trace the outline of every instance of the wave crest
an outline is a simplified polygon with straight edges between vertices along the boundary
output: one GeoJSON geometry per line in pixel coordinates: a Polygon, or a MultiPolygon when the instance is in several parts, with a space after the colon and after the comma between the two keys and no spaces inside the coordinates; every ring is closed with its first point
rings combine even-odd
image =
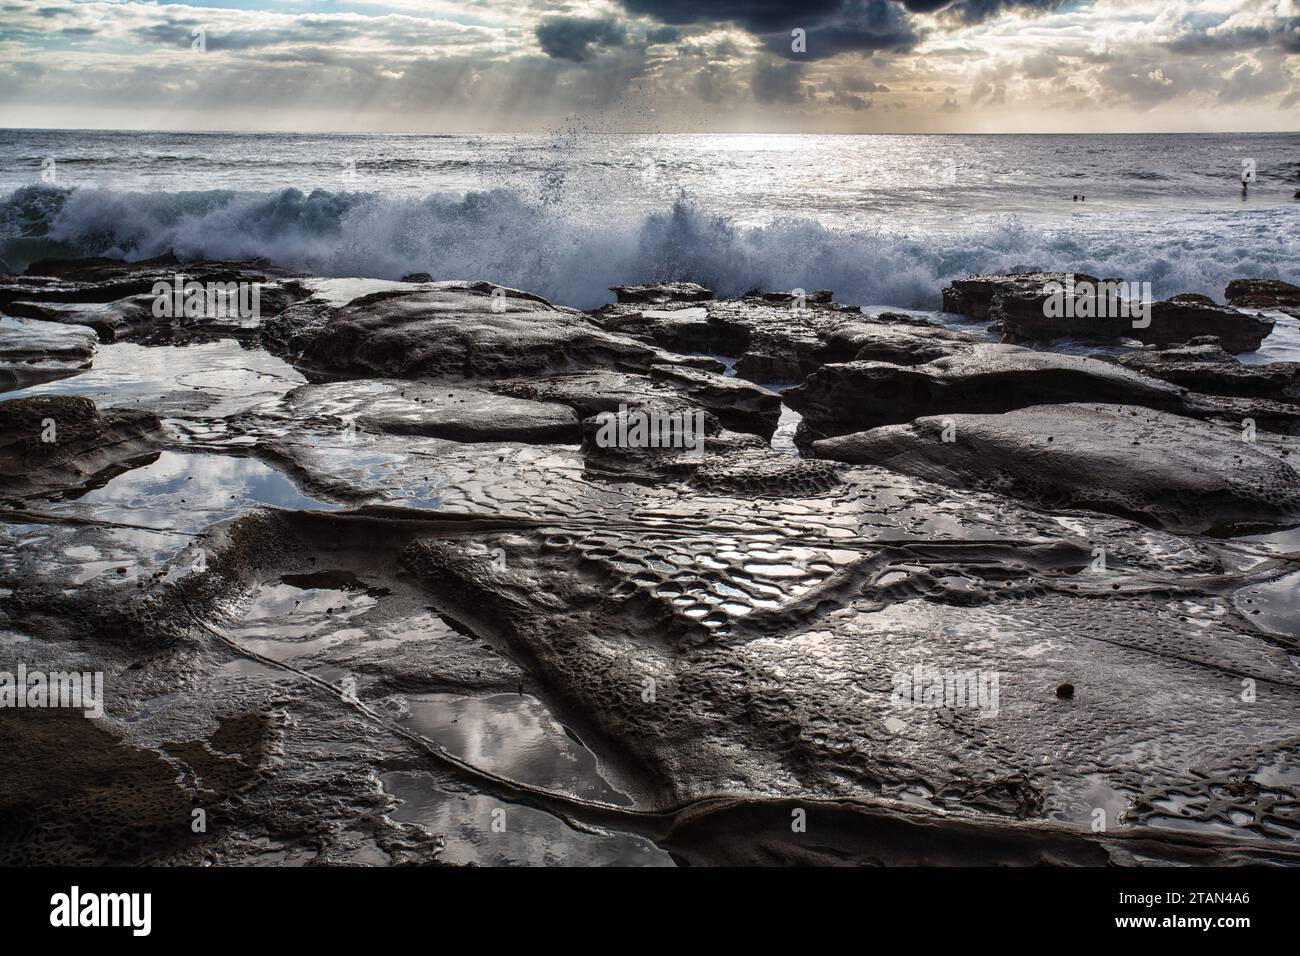
{"type": "Polygon", "coordinates": [[[320,275],[392,278],[420,270],[445,278],[482,278],[539,293],[559,303],[588,308],[610,301],[608,286],[676,278],[699,282],[726,296],[757,289],[832,288],[840,301],[913,308],[938,308],[940,288],[955,276],[1020,269],[1069,269],[1151,283],[1158,296],[1197,291],[1219,298],[1229,278],[1288,278],[1300,256],[1300,231],[1284,209],[1233,216],[1207,214],[1196,228],[1110,229],[1111,223],[1051,229],[1028,225],[1014,216],[990,217],[981,227],[955,234],[910,235],[884,229],[843,229],[793,215],[752,226],[702,208],[683,193],[664,209],[647,213],[533,200],[507,189],[406,198],[342,191],[252,193],[222,190],[158,194],[33,186],[17,190],[0,202],[0,256],[16,269],[43,255],[149,257],[173,251],[181,258],[264,259],[320,275]]]}

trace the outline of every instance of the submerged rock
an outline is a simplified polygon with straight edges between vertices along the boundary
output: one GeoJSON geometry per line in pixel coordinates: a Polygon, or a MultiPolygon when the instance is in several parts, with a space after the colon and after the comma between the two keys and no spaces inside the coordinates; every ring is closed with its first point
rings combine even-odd
{"type": "Polygon", "coordinates": [[[1087,509],[1115,514],[1179,532],[1287,526],[1300,522],[1300,476],[1292,462],[1300,463],[1300,446],[1295,441],[1283,446],[1242,441],[1242,430],[1217,426],[1171,414],[1118,405],[1066,404],[1028,407],[996,415],[958,414],[924,419],[814,442],[817,455],[848,463],[871,464],[956,487],[979,487],[1055,509],[1087,509]]]}

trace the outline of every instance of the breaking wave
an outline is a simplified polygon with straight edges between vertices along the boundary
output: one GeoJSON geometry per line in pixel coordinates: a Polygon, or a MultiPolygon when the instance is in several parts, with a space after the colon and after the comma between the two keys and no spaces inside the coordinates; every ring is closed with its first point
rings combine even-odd
{"type": "Polygon", "coordinates": [[[684,193],[659,211],[635,212],[534,200],[507,189],[403,198],[358,192],[284,190],[265,194],[218,190],[154,194],[30,185],[0,200],[0,256],[15,271],[39,257],[106,255],[138,260],[172,251],[181,258],[264,259],[319,275],[393,278],[422,270],[440,278],[481,278],[539,293],[558,303],[587,308],[612,300],[608,286],[670,278],[697,281],[729,296],[756,289],[833,289],[839,301],[912,308],[938,308],[940,288],[956,275],[1024,269],[1073,269],[1107,277],[1150,281],[1157,296],[1196,291],[1219,299],[1228,280],[1243,276],[1295,280],[1300,254],[1300,218],[1286,208],[1238,213],[1171,213],[1164,221],[1099,214],[1089,225],[1052,228],[1028,224],[1012,215],[992,216],[980,226],[956,233],[907,233],[892,229],[838,229],[808,218],[786,217],[751,226],[701,207],[684,193]]]}

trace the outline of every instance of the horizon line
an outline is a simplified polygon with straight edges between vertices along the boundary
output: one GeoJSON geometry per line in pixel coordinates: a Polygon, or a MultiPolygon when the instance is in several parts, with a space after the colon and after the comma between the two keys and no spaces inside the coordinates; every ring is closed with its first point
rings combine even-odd
{"type": "MultiPolygon", "coordinates": [[[[936,136],[1127,136],[1300,135],[1300,130],[1173,130],[1142,132],[1120,131],[1035,132],[1017,131],[988,131],[970,132],[948,131],[902,132],[799,131],[794,130],[768,131],[689,132],[607,131],[591,134],[595,136],[936,136]]],[[[563,128],[558,126],[554,131],[521,130],[512,132],[452,130],[424,131],[265,130],[222,128],[138,128],[106,126],[102,127],[34,127],[0,126],[2,132],[102,132],[192,135],[196,134],[273,135],[388,136],[546,136],[563,128]]]]}

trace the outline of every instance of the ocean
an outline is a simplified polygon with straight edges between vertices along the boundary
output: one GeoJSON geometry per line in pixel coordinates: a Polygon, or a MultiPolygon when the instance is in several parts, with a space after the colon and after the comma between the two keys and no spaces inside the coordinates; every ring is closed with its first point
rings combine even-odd
{"type": "Polygon", "coordinates": [[[1152,285],[1156,297],[1195,291],[1220,300],[1228,279],[1246,277],[1300,280],[1300,134],[1052,135],[608,135],[569,129],[546,135],[342,135],[0,130],[0,257],[13,270],[46,255],[177,256],[242,259],[260,257],[320,275],[392,278],[420,270],[441,278],[482,278],[539,293],[560,304],[589,309],[612,300],[608,286],[669,278],[693,279],[727,296],[755,289],[832,289],[841,302],[935,310],[943,284],[957,275],[1018,269],[1070,269],[1152,285]],[[1247,196],[1240,191],[1243,167],[1254,172],[1247,196]]]}

